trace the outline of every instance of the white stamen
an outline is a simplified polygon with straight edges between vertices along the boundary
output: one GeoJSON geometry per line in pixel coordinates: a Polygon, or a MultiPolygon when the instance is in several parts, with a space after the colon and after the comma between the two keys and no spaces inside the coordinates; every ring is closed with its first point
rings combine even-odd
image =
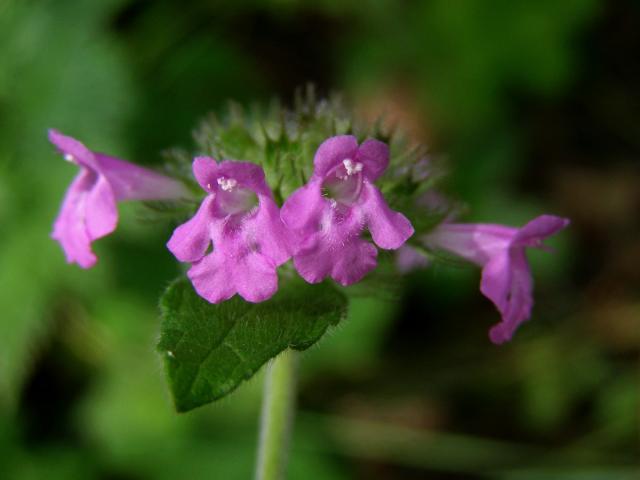
{"type": "Polygon", "coordinates": [[[361,172],[363,168],[363,164],[359,162],[355,162],[351,159],[348,158],[342,161],[346,171],[348,176],[361,172]]]}
{"type": "Polygon", "coordinates": [[[74,158],[73,155],[69,154],[70,153],[65,153],[63,156],[64,160],[68,161],[69,162],[74,162],[74,158]]]}
{"type": "Polygon", "coordinates": [[[237,186],[237,181],[234,179],[230,178],[228,179],[224,177],[221,177],[217,179],[217,181],[218,185],[225,191],[230,191],[235,187],[237,186]]]}

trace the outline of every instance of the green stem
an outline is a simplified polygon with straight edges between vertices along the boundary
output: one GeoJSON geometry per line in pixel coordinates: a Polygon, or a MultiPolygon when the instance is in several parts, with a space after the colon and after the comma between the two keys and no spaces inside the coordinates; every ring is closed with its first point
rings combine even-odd
{"type": "Polygon", "coordinates": [[[282,480],[285,476],[289,448],[291,429],[294,417],[297,361],[298,353],[292,350],[287,350],[278,356],[268,365],[264,387],[256,475],[256,480],[282,480]]]}

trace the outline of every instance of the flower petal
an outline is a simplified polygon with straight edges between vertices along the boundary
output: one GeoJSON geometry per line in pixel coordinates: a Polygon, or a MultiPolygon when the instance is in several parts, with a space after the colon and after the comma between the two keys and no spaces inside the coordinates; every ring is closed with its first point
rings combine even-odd
{"type": "Polygon", "coordinates": [[[65,253],[66,258],[68,263],[76,263],[83,268],[89,268],[96,264],[97,259],[91,248],[91,241],[85,223],[85,204],[89,190],[96,180],[96,175],[93,171],[83,168],[71,184],[67,191],[60,211],[54,223],[52,237],[60,243],[65,253]]]}
{"type": "Polygon", "coordinates": [[[347,158],[354,159],[358,150],[358,143],[356,137],[349,135],[342,135],[332,137],[326,140],[321,144],[316,152],[314,159],[314,177],[323,178],[334,168],[347,158]]]}
{"type": "Polygon", "coordinates": [[[375,181],[387,168],[389,161],[389,148],[387,144],[375,139],[368,139],[360,145],[356,154],[355,160],[363,164],[363,175],[371,182],[375,181]]]}
{"type": "Polygon", "coordinates": [[[514,228],[491,224],[465,224],[443,223],[422,239],[426,247],[445,250],[463,258],[480,266],[484,266],[493,256],[507,250],[518,230],[514,228]]]}
{"type": "Polygon", "coordinates": [[[195,158],[192,164],[192,170],[197,181],[205,191],[212,192],[217,189],[218,167],[216,160],[210,157],[200,156],[195,158]]]}
{"type": "Polygon", "coordinates": [[[530,221],[519,230],[513,241],[514,244],[532,246],[540,246],[542,241],[546,238],[560,231],[569,225],[571,220],[553,215],[541,215],[530,221]]]}
{"type": "Polygon", "coordinates": [[[84,211],[84,218],[88,235],[91,241],[105,236],[113,232],[117,226],[118,218],[118,214],[115,197],[112,189],[106,178],[99,174],[97,180],[91,189],[87,194],[84,211]]]}
{"type": "Polygon", "coordinates": [[[194,262],[200,260],[204,255],[211,241],[210,224],[214,199],[214,195],[208,195],[203,201],[195,215],[188,221],[176,228],[167,244],[167,248],[172,252],[177,259],[183,262],[194,262]]]}
{"type": "Polygon", "coordinates": [[[364,212],[368,227],[374,241],[379,247],[386,249],[396,249],[403,245],[409,237],[413,236],[414,230],[410,222],[404,215],[389,208],[381,193],[376,187],[366,181],[363,186],[363,190],[361,194],[362,202],[360,205],[364,212]]]}
{"type": "Polygon", "coordinates": [[[334,263],[331,272],[332,278],[342,285],[347,286],[358,282],[370,271],[377,266],[377,250],[374,245],[359,238],[354,238],[349,242],[345,243],[342,247],[339,255],[334,255],[334,263]]]}
{"type": "Polygon", "coordinates": [[[508,250],[504,250],[503,252],[491,258],[484,267],[482,271],[482,276],[480,289],[483,294],[493,302],[498,310],[502,313],[506,312],[507,310],[512,275],[510,257],[508,250]]]}
{"type": "Polygon", "coordinates": [[[250,162],[230,161],[228,160],[217,163],[216,160],[210,157],[195,157],[193,164],[193,169],[194,175],[200,185],[205,191],[212,192],[218,190],[218,179],[222,177],[236,180],[240,186],[251,189],[256,193],[271,196],[270,190],[266,184],[264,172],[261,166],[250,162]]]}
{"type": "Polygon", "coordinates": [[[376,266],[377,250],[372,244],[359,238],[362,228],[362,220],[357,212],[351,211],[346,215],[338,214],[331,208],[324,213],[323,226],[322,230],[307,237],[294,256],[294,265],[299,274],[309,283],[317,283],[329,276],[343,285],[349,285],[360,280],[372,269],[376,266]]]}
{"type": "Polygon", "coordinates": [[[320,235],[312,235],[306,239],[302,245],[299,245],[298,252],[294,255],[293,260],[294,266],[296,270],[305,281],[312,284],[318,283],[331,274],[333,262],[332,256],[328,254],[329,249],[324,248],[320,240],[320,235]]]}
{"type": "Polygon", "coordinates": [[[278,280],[276,272],[276,265],[268,258],[264,255],[254,252],[248,252],[247,254],[237,258],[233,268],[233,277],[235,286],[239,295],[248,301],[256,303],[264,301],[273,296],[277,290],[278,286],[278,280]]]}
{"type": "Polygon", "coordinates": [[[489,335],[492,342],[499,344],[510,340],[519,325],[530,318],[533,301],[533,283],[528,263],[523,248],[514,251],[506,252],[493,258],[484,268],[482,273],[481,292],[495,304],[502,316],[502,321],[491,328],[489,335]]]}
{"type": "Polygon", "coordinates": [[[304,234],[317,231],[324,210],[327,205],[326,200],[322,197],[321,192],[320,183],[312,181],[292,193],[283,204],[280,214],[283,221],[288,228],[293,230],[297,230],[304,234]]]}
{"type": "Polygon", "coordinates": [[[48,132],[49,141],[56,146],[59,151],[64,155],[68,155],[72,157],[71,160],[83,166],[95,169],[97,168],[97,163],[92,152],[83,144],[79,141],[71,137],[65,135],[54,129],[50,129],[48,132]]]}
{"type": "Polygon", "coordinates": [[[99,170],[108,180],[117,200],[170,200],[182,198],[187,198],[191,196],[182,183],[178,181],[149,169],[138,166],[117,158],[95,152],[95,157],[98,163],[99,170]]]}
{"type": "Polygon", "coordinates": [[[252,190],[259,195],[272,196],[271,191],[266,183],[264,172],[261,166],[251,162],[230,161],[226,160],[218,164],[218,175],[235,179],[239,185],[252,190]]]}
{"type": "Polygon", "coordinates": [[[258,245],[260,253],[271,259],[276,265],[280,265],[286,262],[291,256],[295,242],[295,234],[287,229],[280,218],[280,212],[274,201],[270,198],[261,196],[258,210],[255,216],[245,221],[243,232],[243,242],[248,245],[258,245]]]}
{"type": "Polygon", "coordinates": [[[194,264],[188,271],[188,275],[197,293],[211,303],[219,303],[232,297],[237,293],[246,300],[255,303],[264,301],[271,297],[277,290],[278,282],[275,264],[261,254],[245,250],[241,251],[232,246],[233,254],[225,247],[217,249],[194,264]]]}
{"type": "Polygon", "coordinates": [[[197,293],[202,297],[211,303],[219,303],[232,297],[237,292],[233,280],[231,267],[225,254],[218,250],[214,250],[213,252],[194,263],[187,273],[197,293]]]}

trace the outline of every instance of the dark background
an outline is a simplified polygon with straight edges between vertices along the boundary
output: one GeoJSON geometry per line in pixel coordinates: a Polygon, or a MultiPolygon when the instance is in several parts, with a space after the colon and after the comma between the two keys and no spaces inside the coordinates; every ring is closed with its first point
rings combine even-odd
{"type": "Polygon", "coordinates": [[[544,212],[570,217],[573,225],[551,242],[557,253],[535,252],[530,256],[537,283],[534,316],[508,345],[497,347],[489,343],[486,330],[499,319],[491,304],[478,292],[479,272],[473,267],[439,264],[407,278],[401,302],[362,298],[354,302],[350,318],[304,356],[290,479],[432,479],[493,478],[615,479],[636,478],[639,460],[640,238],[640,4],[634,1],[548,0],[315,1],[277,0],[251,1],[0,0],[0,476],[7,479],[92,478],[103,479],[250,478],[254,460],[261,379],[256,378],[217,404],[180,416],[174,414],[154,345],[158,333],[157,296],[179,269],[164,247],[170,227],[141,221],[140,208],[123,204],[118,234],[96,243],[100,264],[88,272],[66,264],[58,246],[48,235],[73,169],[56,155],[46,140],[46,128],[55,127],[84,141],[89,147],[144,164],[161,163],[161,151],[172,146],[191,147],[190,131],[208,111],[223,111],[229,97],[246,104],[278,97],[289,102],[295,88],[311,80],[322,94],[339,89],[372,117],[383,112],[448,163],[447,190],[466,205],[464,220],[520,225],[544,212]]]}

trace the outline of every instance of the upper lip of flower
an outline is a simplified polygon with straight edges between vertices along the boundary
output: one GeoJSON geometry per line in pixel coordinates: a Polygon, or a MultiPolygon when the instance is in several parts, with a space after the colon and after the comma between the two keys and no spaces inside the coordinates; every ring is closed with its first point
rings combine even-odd
{"type": "Polygon", "coordinates": [[[99,171],[100,167],[95,157],[94,153],[79,141],[71,137],[65,135],[55,129],[48,129],[48,135],[49,141],[53,144],[62,155],[65,160],[75,163],[84,167],[99,171]]]}

